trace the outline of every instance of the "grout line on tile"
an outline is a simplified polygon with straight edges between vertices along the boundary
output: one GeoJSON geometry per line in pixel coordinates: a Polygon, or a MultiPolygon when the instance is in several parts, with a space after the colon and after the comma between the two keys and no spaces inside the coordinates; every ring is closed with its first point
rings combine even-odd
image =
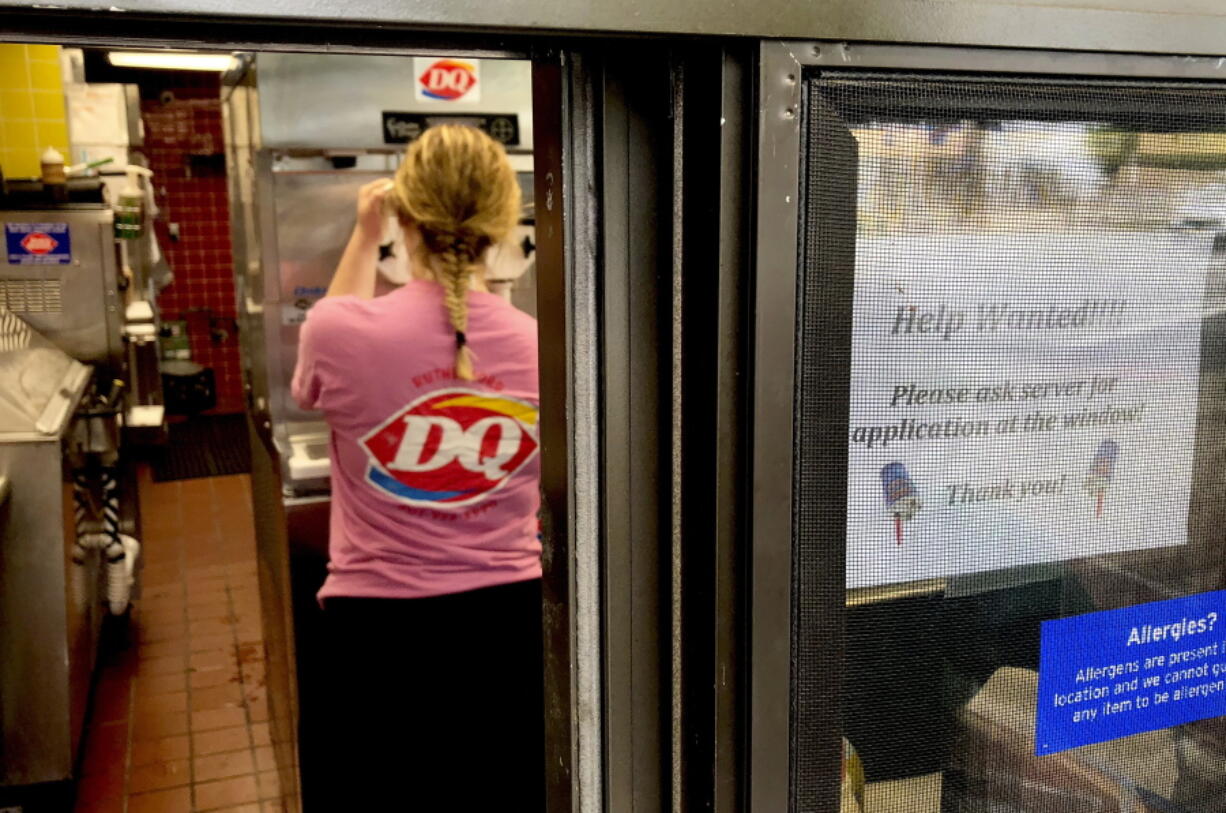
{"type": "MultiPolygon", "coordinates": [[[[175,551],[180,579],[179,597],[182,601],[181,615],[183,624],[183,673],[186,696],[188,784],[191,809],[195,811],[195,753],[191,711],[192,705],[192,677],[190,645],[191,630],[187,607],[187,582],[186,578],[187,556],[186,547],[181,536],[182,522],[182,496],[181,483],[176,481],[172,500],[178,516],[180,533],[175,535],[175,551]]],[[[165,501],[171,504],[171,498],[165,501]]]]}
{"type": "MultiPolygon", "coordinates": [[[[242,665],[239,661],[240,649],[240,643],[237,625],[232,625],[232,651],[234,659],[234,666],[237,670],[239,687],[247,734],[248,749],[254,766],[255,760],[255,751],[254,738],[252,732],[252,725],[251,712],[248,699],[246,679],[242,665]]],[[[234,606],[233,595],[230,584],[227,583],[226,591],[228,605],[232,617],[234,613],[234,606]]]]}
{"type": "MultiPolygon", "coordinates": [[[[123,778],[122,789],[122,802],[121,813],[127,813],[128,805],[133,745],[133,732],[135,724],[135,718],[136,688],[135,671],[134,671],[128,682],[129,699],[127,711],[127,727],[125,741],[123,778]]],[[[135,653],[139,661],[139,642],[135,653]]]]}

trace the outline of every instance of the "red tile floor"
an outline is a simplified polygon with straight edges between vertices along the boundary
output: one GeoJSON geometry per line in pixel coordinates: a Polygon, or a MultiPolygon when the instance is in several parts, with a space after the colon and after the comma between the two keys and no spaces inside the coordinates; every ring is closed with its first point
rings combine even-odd
{"type": "Polygon", "coordinates": [[[77,813],[189,813],[193,811],[264,813],[283,810],[269,735],[253,523],[248,477],[236,476],[155,483],[145,471],[140,481],[144,549],[143,590],[132,611],[126,646],[113,647],[100,663],[92,715],[86,726],[77,813]]]}

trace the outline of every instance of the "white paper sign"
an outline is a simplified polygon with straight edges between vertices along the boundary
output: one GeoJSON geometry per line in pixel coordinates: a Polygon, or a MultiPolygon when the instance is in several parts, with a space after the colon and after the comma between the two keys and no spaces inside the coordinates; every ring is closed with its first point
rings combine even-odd
{"type": "Polygon", "coordinates": [[[1213,255],[1209,232],[1085,231],[1067,233],[1009,232],[861,237],[857,243],[849,461],[848,587],[862,587],[1185,543],[1196,424],[1203,292],[1213,255]]]}

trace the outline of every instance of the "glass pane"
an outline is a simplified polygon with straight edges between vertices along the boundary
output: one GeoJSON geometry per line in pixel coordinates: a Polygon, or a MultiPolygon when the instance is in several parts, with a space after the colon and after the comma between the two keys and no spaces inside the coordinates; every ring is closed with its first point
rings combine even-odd
{"type": "Polygon", "coordinates": [[[859,144],[848,513],[846,666],[843,716],[851,763],[863,766],[865,789],[845,796],[845,809],[873,811],[1226,811],[1226,726],[1211,712],[1226,695],[1226,649],[1212,596],[1176,602],[1223,588],[1225,354],[1226,232],[1226,96],[1219,88],[862,75],[822,77],[815,82],[816,99],[838,111],[859,144]],[[1098,639],[1056,620],[1123,608],[1136,609],[1099,618],[1109,631],[1098,639]]]}

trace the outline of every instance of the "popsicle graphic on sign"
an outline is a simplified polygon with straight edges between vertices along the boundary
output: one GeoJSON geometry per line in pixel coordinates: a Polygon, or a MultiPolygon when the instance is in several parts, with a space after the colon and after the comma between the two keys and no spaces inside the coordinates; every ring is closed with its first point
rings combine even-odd
{"type": "Polygon", "coordinates": [[[1100,518],[1102,514],[1105,494],[1109,487],[1114,474],[1115,464],[1119,450],[1118,444],[1114,440],[1104,439],[1100,444],[1092,461],[1089,473],[1086,478],[1085,487],[1087,492],[1096,497],[1095,517],[1100,518]]]}
{"type": "Polygon", "coordinates": [[[913,519],[922,506],[906,467],[902,462],[894,461],[881,468],[881,476],[886,512],[893,515],[896,545],[902,545],[904,523],[913,519]]]}
{"type": "Polygon", "coordinates": [[[479,60],[461,60],[448,58],[438,59],[414,58],[416,76],[415,91],[416,99],[420,101],[451,102],[480,102],[479,60]]]}

